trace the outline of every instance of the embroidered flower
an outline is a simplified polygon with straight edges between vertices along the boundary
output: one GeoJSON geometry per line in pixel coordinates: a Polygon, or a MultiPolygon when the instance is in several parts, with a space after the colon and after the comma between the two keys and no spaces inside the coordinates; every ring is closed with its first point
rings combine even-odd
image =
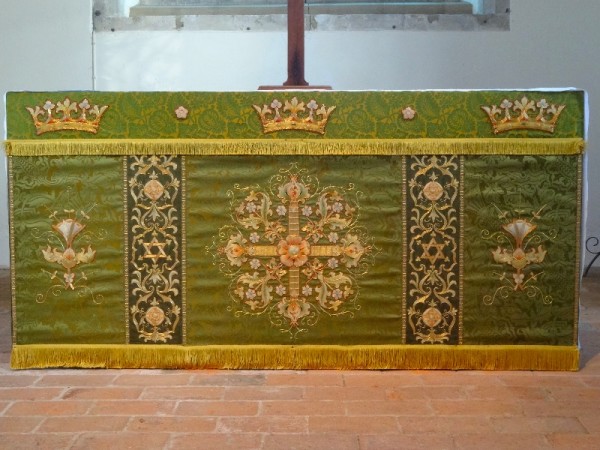
{"type": "Polygon", "coordinates": [[[330,258],[328,261],[328,266],[332,269],[334,269],[338,267],[338,260],[335,258],[330,258]]]}
{"type": "Polygon", "coordinates": [[[63,276],[65,280],[65,284],[72,289],[74,289],[73,282],[74,282],[75,274],[71,272],[71,273],[66,272],[63,276]]]}
{"type": "Polygon", "coordinates": [[[332,209],[335,213],[340,213],[342,210],[343,212],[343,207],[342,203],[338,202],[337,202],[333,204],[332,209]]]}
{"type": "Polygon", "coordinates": [[[277,294],[277,295],[281,296],[285,295],[286,291],[286,287],[282,285],[278,285],[275,290],[277,294]]]}
{"type": "Polygon", "coordinates": [[[256,243],[260,240],[260,236],[255,232],[254,232],[250,234],[249,239],[252,243],[256,243]]]}
{"type": "Polygon", "coordinates": [[[256,203],[250,202],[246,204],[246,210],[251,213],[254,213],[257,209],[256,203]]]}
{"type": "Polygon", "coordinates": [[[403,119],[406,120],[413,120],[416,114],[416,111],[409,106],[402,110],[403,119]]]}
{"type": "Polygon", "coordinates": [[[256,291],[253,289],[248,289],[246,292],[246,296],[248,299],[252,299],[256,297],[256,291]]]}
{"type": "Polygon", "coordinates": [[[302,212],[304,216],[310,216],[312,213],[312,207],[311,207],[307,205],[303,207],[302,212]]]}
{"type": "Polygon", "coordinates": [[[524,278],[524,274],[522,273],[514,273],[513,276],[513,278],[515,282],[515,290],[516,290],[523,284],[524,278]]]}
{"type": "Polygon", "coordinates": [[[333,232],[331,232],[330,234],[329,232],[328,238],[331,243],[335,243],[337,242],[339,238],[337,233],[333,232]]]}
{"type": "Polygon", "coordinates": [[[335,289],[332,293],[332,297],[337,300],[341,299],[343,296],[343,292],[339,289],[335,289]]]}
{"type": "Polygon", "coordinates": [[[286,207],[282,205],[279,205],[276,209],[278,215],[282,216],[286,215],[287,211],[286,207]]]}
{"type": "Polygon", "coordinates": [[[261,267],[261,264],[259,260],[257,259],[252,259],[250,262],[250,267],[255,270],[256,270],[261,267]]]}
{"type": "Polygon", "coordinates": [[[182,120],[187,118],[189,112],[184,106],[180,106],[176,109],[175,110],[175,114],[177,118],[178,119],[182,120]]]}
{"type": "Polygon", "coordinates": [[[84,111],[90,108],[89,100],[85,99],[80,103],[79,102],[79,107],[84,111]]]}
{"type": "Polygon", "coordinates": [[[306,106],[309,110],[309,116],[307,120],[311,122],[315,121],[314,120],[314,112],[318,109],[318,105],[316,101],[313,99],[309,101],[309,102],[306,106]]]}
{"type": "Polygon", "coordinates": [[[302,289],[302,294],[305,296],[309,296],[311,295],[313,291],[312,287],[305,285],[302,289]]]}
{"type": "Polygon", "coordinates": [[[288,267],[300,267],[308,261],[308,256],[310,253],[310,244],[299,236],[292,235],[287,237],[285,240],[281,240],[278,245],[277,251],[280,256],[281,263],[288,267]]]}

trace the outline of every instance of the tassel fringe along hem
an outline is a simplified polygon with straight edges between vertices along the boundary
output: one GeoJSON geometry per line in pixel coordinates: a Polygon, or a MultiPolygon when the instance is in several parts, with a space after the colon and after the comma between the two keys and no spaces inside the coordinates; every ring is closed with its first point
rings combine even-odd
{"type": "Polygon", "coordinates": [[[188,369],[427,369],[474,370],[557,370],[576,371],[579,367],[579,348],[569,346],[494,345],[426,346],[386,345],[332,346],[226,345],[218,346],[118,345],[19,345],[13,346],[10,366],[14,369],[54,368],[139,368],[188,369]]]}
{"type": "Polygon", "coordinates": [[[145,155],[154,154],[211,156],[216,155],[410,155],[415,154],[440,155],[444,154],[471,155],[503,154],[510,155],[572,155],[584,153],[585,141],[579,138],[529,138],[525,139],[505,138],[488,139],[377,139],[301,140],[249,139],[195,140],[191,139],[151,140],[21,140],[6,141],[6,154],[10,156],[93,155],[102,156],[145,155]]]}

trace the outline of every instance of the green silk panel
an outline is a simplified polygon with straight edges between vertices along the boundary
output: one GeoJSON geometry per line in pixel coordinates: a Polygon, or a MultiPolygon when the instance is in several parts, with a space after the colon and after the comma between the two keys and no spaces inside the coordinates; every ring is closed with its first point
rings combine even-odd
{"type": "MultiPolygon", "coordinates": [[[[221,344],[402,344],[402,197],[401,157],[293,157],[289,156],[267,157],[253,156],[233,157],[202,157],[186,158],[187,186],[187,345],[221,344]],[[289,328],[289,321],[274,323],[281,318],[274,303],[282,299],[276,292],[278,283],[272,283],[273,307],[260,314],[234,314],[238,304],[230,294],[232,278],[225,275],[220,265],[227,271],[237,269],[226,259],[218,257],[218,233],[223,227],[226,241],[233,233],[235,209],[251,191],[269,192],[270,181],[280,170],[305,171],[302,176],[311,180],[314,186],[326,191],[333,186],[343,197],[357,200],[357,218],[354,229],[370,237],[369,244],[374,247],[368,258],[363,258],[365,275],[357,276],[352,288],[359,295],[346,314],[337,315],[315,305],[310,309],[317,312],[295,329],[282,332],[283,328],[289,328]]],[[[306,227],[310,218],[300,213],[300,235],[307,236],[306,227]]],[[[281,205],[275,195],[269,195],[272,202],[270,221],[277,217],[276,206],[281,205]]],[[[246,238],[254,231],[262,234],[262,224],[255,229],[245,229],[238,224],[237,228],[246,238]]],[[[316,210],[318,204],[315,197],[303,203],[316,210]]],[[[332,230],[327,229],[319,243],[330,245],[326,238],[332,230]]],[[[338,258],[340,267],[327,273],[343,273],[343,262],[338,258]]],[[[326,268],[330,257],[311,258],[319,260],[326,268]]],[[[247,262],[241,265],[242,272],[251,272],[247,262]]],[[[306,282],[306,276],[300,273],[301,283],[306,282]]],[[[263,237],[256,245],[265,245],[263,237]]],[[[291,291],[283,281],[287,295],[291,291]]],[[[313,212],[310,220],[318,220],[313,212]]],[[[340,240],[344,233],[338,230],[340,240]]]]}
{"type": "Polygon", "coordinates": [[[562,156],[482,156],[465,158],[464,261],[464,287],[463,322],[465,344],[524,344],[577,345],[575,333],[578,277],[577,270],[578,251],[575,237],[578,233],[578,188],[579,158],[562,156]],[[516,243],[502,226],[518,219],[527,221],[537,227],[524,240],[525,253],[542,250],[546,252],[544,260],[527,265],[522,271],[523,282],[527,282],[528,289],[515,289],[515,270],[510,265],[496,262],[492,253],[499,248],[513,250],[516,243]]]}
{"type": "Polygon", "coordinates": [[[518,137],[567,138],[584,136],[584,93],[580,91],[501,91],[445,92],[441,91],[381,92],[286,91],[281,92],[86,92],[69,91],[48,93],[16,92],[7,94],[7,139],[165,139],[169,138],[192,139],[368,139],[451,138],[511,138],[518,137]],[[487,115],[480,107],[498,105],[505,99],[512,101],[525,97],[537,101],[544,98],[551,104],[566,106],[552,135],[541,131],[516,130],[498,135],[494,134],[487,115]],[[330,116],[324,136],[304,131],[263,134],[259,118],[253,106],[270,105],[275,98],[283,103],[294,98],[306,104],[313,99],[320,105],[337,107],[330,116]],[[103,115],[98,133],[94,134],[78,131],[66,131],[36,135],[31,115],[26,108],[42,107],[47,100],[55,103],[64,101],[67,97],[73,102],[80,102],[86,97],[91,104],[109,107],[103,115]],[[185,120],[178,120],[174,112],[181,105],[190,111],[185,120]],[[407,106],[417,112],[413,120],[404,120],[402,112],[407,106]]]}
{"type": "Polygon", "coordinates": [[[81,157],[12,157],[11,185],[14,203],[12,211],[12,237],[14,241],[14,307],[16,344],[45,343],[125,343],[125,312],[123,300],[123,238],[122,159],[117,157],[81,157]],[[55,261],[47,261],[43,251],[47,251],[51,260],[55,254],[53,249],[66,258],[67,241],[53,225],[61,227],[69,235],[69,227],[84,226],[72,241],[72,251],[86,260],[71,269],[73,277],[70,281],[66,268],[55,261]],[[96,251],[93,262],[85,256],[96,251]]]}

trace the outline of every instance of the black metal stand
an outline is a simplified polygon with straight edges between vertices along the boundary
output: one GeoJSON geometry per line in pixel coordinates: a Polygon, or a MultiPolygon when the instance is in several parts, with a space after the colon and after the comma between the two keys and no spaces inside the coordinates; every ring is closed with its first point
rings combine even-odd
{"type": "Polygon", "coordinates": [[[586,240],[586,251],[595,255],[588,265],[587,265],[583,275],[585,277],[594,263],[600,256],[600,239],[596,237],[591,237],[586,240]],[[596,247],[596,250],[593,248],[596,247]]]}

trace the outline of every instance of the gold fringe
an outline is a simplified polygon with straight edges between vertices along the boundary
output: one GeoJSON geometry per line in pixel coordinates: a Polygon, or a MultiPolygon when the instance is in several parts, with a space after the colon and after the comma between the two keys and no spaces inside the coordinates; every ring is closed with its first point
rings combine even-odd
{"type": "Polygon", "coordinates": [[[574,346],[511,345],[485,346],[468,345],[450,346],[401,345],[343,346],[311,345],[302,346],[258,345],[189,346],[152,345],[13,345],[10,365],[14,369],[26,369],[60,367],[95,368],[152,368],[175,369],[403,369],[500,370],[562,370],[577,371],[579,364],[579,349],[574,346]]]}
{"type": "Polygon", "coordinates": [[[158,154],[181,155],[376,155],[446,154],[467,155],[501,154],[516,155],[528,154],[555,155],[583,154],[585,146],[584,140],[579,138],[525,138],[521,139],[511,138],[477,139],[337,139],[333,140],[315,139],[311,140],[257,139],[223,139],[219,140],[191,139],[144,140],[136,139],[110,140],[89,139],[57,140],[11,140],[5,142],[6,152],[9,156],[94,155],[141,155],[158,154]]]}

